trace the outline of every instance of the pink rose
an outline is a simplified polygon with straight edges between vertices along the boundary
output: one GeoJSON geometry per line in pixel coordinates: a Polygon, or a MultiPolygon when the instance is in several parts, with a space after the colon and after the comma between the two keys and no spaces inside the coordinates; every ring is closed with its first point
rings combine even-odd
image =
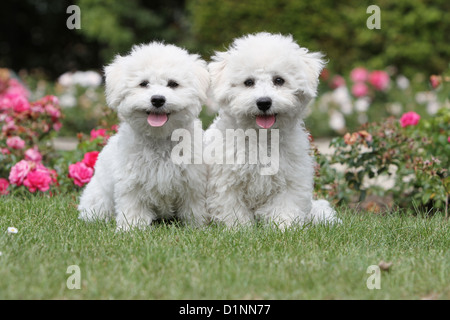
{"type": "Polygon", "coordinates": [[[49,115],[54,119],[59,119],[61,117],[61,113],[59,109],[56,107],[50,104],[49,104],[45,106],[45,110],[48,115],[49,115]]]}
{"type": "Polygon", "coordinates": [[[21,96],[27,99],[28,99],[29,95],[29,91],[16,79],[12,78],[13,79],[9,79],[8,87],[6,91],[6,94],[10,94],[17,95],[21,96]]]}
{"type": "Polygon", "coordinates": [[[52,180],[52,183],[57,183],[59,185],[57,180],[58,176],[57,172],[55,171],[57,170],[49,170],[49,173],[52,180]]]}
{"type": "Polygon", "coordinates": [[[29,164],[27,160],[22,160],[16,164],[12,167],[10,172],[9,179],[10,183],[15,185],[20,186],[24,183],[23,182],[27,176],[31,169],[29,164]]]}
{"type": "Polygon", "coordinates": [[[2,108],[2,109],[6,110],[7,109],[13,109],[15,113],[19,113],[24,112],[30,110],[30,104],[27,99],[26,97],[19,93],[14,91],[10,92],[7,92],[3,97],[1,102],[2,108]]]}
{"type": "Polygon", "coordinates": [[[328,69],[326,68],[324,68],[320,74],[320,76],[319,76],[321,80],[326,81],[328,80],[330,73],[328,69]]]}
{"type": "Polygon", "coordinates": [[[74,184],[80,187],[82,187],[91,180],[94,170],[86,165],[85,163],[81,162],[77,162],[77,163],[69,165],[69,177],[73,179],[74,179],[74,184]]]}
{"type": "Polygon", "coordinates": [[[15,123],[14,120],[6,119],[6,124],[2,126],[2,132],[7,133],[10,131],[14,131],[18,130],[18,128],[15,123]]]}
{"type": "Polygon", "coordinates": [[[344,78],[343,77],[339,75],[335,75],[332,79],[330,85],[331,88],[334,89],[339,88],[337,87],[345,86],[346,83],[344,78]]]}
{"type": "Polygon", "coordinates": [[[350,77],[353,82],[365,82],[367,79],[369,74],[367,70],[367,69],[360,67],[353,69],[350,74],[350,77]]]}
{"type": "Polygon", "coordinates": [[[9,99],[3,95],[0,95],[0,112],[4,112],[10,109],[11,108],[11,104],[9,99]]]}
{"type": "Polygon", "coordinates": [[[42,161],[42,156],[38,150],[37,148],[31,148],[33,149],[28,149],[25,153],[25,159],[29,161],[32,161],[38,163],[42,161]]]}
{"type": "Polygon", "coordinates": [[[30,104],[27,99],[23,96],[18,95],[13,99],[12,100],[13,104],[13,108],[14,112],[19,113],[25,112],[29,110],[30,110],[30,104]]]}
{"type": "Polygon", "coordinates": [[[380,90],[385,90],[389,87],[390,80],[389,75],[384,71],[378,70],[370,73],[369,78],[369,82],[375,89],[380,90]]]}
{"type": "Polygon", "coordinates": [[[59,131],[62,127],[64,125],[60,122],[58,121],[53,124],[53,128],[55,131],[59,131]]]}
{"type": "Polygon", "coordinates": [[[23,185],[27,187],[29,191],[33,193],[37,190],[44,192],[49,190],[52,182],[52,178],[49,170],[41,165],[29,172],[25,180],[23,181],[23,185]]]}
{"type": "Polygon", "coordinates": [[[363,97],[367,95],[368,93],[368,88],[366,84],[362,82],[358,82],[353,85],[351,90],[353,95],[356,97],[363,97]]]}
{"type": "Polygon", "coordinates": [[[83,159],[82,162],[87,166],[91,168],[94,168],[96,162],[98,157],[99,153],[98,151],[93,151],[85,154],[83,159]]]}
{"type": "Polygon", "coordinates": [[[39,100],[39,102],[43,104],[48,104],[59,105],[59,101],[58,97],[57,97],[53,95],[48,95],[39,100]]]}
{"type": "Polygon", "coordinates": [[[435,75],[431,75],[430,78],[430,82],[432,87],[435,89],[442,83],[442,77],[440,76],[435,75]]]}
{"type": "Polygon", "coordinates": [[[25,141],[20,138],[20,137],[15,136],[13,137],[8,138],[6,142],[7,146],[13,149],[23,149],[25,146],[25,141]]]}
{"type": "Polygon", "coordinates": [[[8,195],[9,193],[8,189],[9,185],[9,184],[8,180],[4,179],[5,178],[0,178],[0,195],[8,195]]]}
{"type": "Polygon", "coordinates": [[[97,138],[100,137],[106,137],[106,129],[97,129],[99,130],[92,129],[90,133],[91,138],[89,139],[92,141],[97,138]]]}
{"type": "Polygon", "coordinates": [[[420,115],[415,112],[411,111],[402,115],[401,120],[400,118],[400,123],[402,127],[410,126],[414,126],[417,125],[420,119],[420,115]]]}
{"type": "Polygon", "coordinates": [[[44,113],[45,111],[44,107],[43,106],[39,104],[38,104],[35,103],[31,104],[30,108],[31,112],[36,113],[44,113]]]}
{"type": "Polygon", "coordinates": [[[50,116],[51,116],[53,121],[54,121],[58,120],[61,116],[61,111],[60,111],[58,98],[55,96],[49,95],[44,97],[39,100],[32,103],[30,107],[30,111],[37,113],[46,113],[50,116]]]}
{"type": "Polygon", "coordinates": [[[44,97],[33,103],[34,104],[39,105],[37,104],[44,106],[48,104],[55,105],[59,105],[59,101],[57,97],[52,95],[48,95],[44,97]]]}

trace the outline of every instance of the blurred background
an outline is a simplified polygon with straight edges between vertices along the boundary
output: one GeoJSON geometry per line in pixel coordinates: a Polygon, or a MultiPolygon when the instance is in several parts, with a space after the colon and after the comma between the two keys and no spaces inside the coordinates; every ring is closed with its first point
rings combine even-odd
{"type": "MultiPolygon", "coordinates": [[[[324,53],[329,61],[322,78],[321,94],[329,93],[328,100],[320,104],[320,113],[314,114],[315,107],[308,123],[313,135],[326,136],[342,133],[356,127],[379,114],[380,117],[419,108],[426,109],[433,98],[428,96],[416,99],[415,94],[429,90],[429,76],[448,71],[450,58],[450,2],[446,0],[359,1],[355,0],[338,1],[320,0],[313,1],[297,0],[147,0],[3,0],[0,15],[0,67],[12,70],[28,87],[36,99],[45,94],[58,95],[65,114],[61,135],[72,135],[78,132],[89,132],[105,114],[101,107],[104,103],[101,75],[103,66],[109,63],[115,54],[124,54],[135,44],[158,40],[176,44],[199,53],[208,61],[214,50],[222,50],[236,37],[248,33],[263,31],[292,34],[301,46],[324,53]],[[363,97],[352,94],[350,71],[360,66],[368,71],[381,70],[388,72],[394,92],[368,92],[363,97]],[[65,26],[70,14],[66,12],[67,7],[74,4],[81,8],[81,29],[70,30],[65,26]],[[381,8],[381,29],[368,29],[365,24],[370,15],[366,11],[367,7],[374,4],[381,8]],[[347,93],[332,93],[337,87],[337,74],[347,81],[347,93]],[[324,113],[328,116],[329,127],[318,128],[324,113]],[[356,99],[368,97],[363,104],[360,100],[358,112],[356,99]],[[377,102],[379,107],[373,110],[377,102]]],[[[205,126],[209,124],[212,116],[204,114],[205,126]]]]}

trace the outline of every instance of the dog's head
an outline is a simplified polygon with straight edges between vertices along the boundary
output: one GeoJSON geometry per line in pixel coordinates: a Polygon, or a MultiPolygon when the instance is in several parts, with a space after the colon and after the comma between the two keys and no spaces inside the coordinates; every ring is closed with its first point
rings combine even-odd
{"type": "Polygon", "coordinates": [[[267,128],[281,127],[284,123],[302,118],[307,105],[316,95],[320,72],[325,64],[320,53],[312,53],[301,47],[289,36],[265,33],[252,34],[236,39],[226,52],[217,52],[209,65],[209,70],[211,77],[211,92],[214,103],[220,106],[222,112],[230,115],[241,125],[246,127],[267,128]]]}
{"type": "Polygon", "coordinates": [[[185,127],[187,123],[195,119],[201,110],[201,106],[205,102],[210,80],[206,64],[198,55],[190,54],[185,50],[175,46],[156,42],[145,45],[134,46],[130,54],[126,56],[117,56],[110,66],[105,67],[106,85],[106,96],[108,105],[117,111],[121,120],[127,122],[135,129],[142,133],[157,136],[169,136],[175,129],[185,127]]]}

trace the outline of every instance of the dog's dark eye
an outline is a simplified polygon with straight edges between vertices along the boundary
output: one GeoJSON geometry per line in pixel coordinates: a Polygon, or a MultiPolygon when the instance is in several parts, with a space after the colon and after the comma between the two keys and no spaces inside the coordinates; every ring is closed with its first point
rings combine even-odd
{"type": "Polygon", "coordinates": [[[247,87],[251,87],[254,86],[255,82],[253,79],[248,79],[244,81],[244,85],[247,87]]]}
{"type": "Polygon", "coordinates": [[[273,81],[274,85],[278,86],[282,86],[285,82],[285,80],[283,78],[279,77],[274,77],[273,81]]]}
{"type": "Polygon", "coordinates": [[[173,89],[178,87],[179,85],[176,81],[170,80],[169,79],[167,86],[173,89]]]}
{"type": "Polygon", "coordinates": [[[139,84],[139,86],[144,88],[148,87],[149,81],[145,81],[147,80],[143,81],[139,84]]]}

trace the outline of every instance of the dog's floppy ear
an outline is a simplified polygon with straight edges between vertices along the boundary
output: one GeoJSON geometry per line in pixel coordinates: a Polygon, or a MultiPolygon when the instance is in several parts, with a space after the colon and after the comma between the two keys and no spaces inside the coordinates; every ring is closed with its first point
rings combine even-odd
{"type": "Polygon", "coordinates": [[[105,77],[106,95],[106,99],[108,106],[116,110],[124,96],[125,88],[124,70],[126,58],[119,55],[117,55],[112,63],[104,68],[105,77]]]}
{"type": "Polygon", "coordinates": [[[322,70],[326,64],[326,61],[323,59],[324,55],[320,52],[308,52],[308,50],[304,48],[299,48],[300,52],[299,57],[299,62],[301,65],[303,70],[305,70],[307,79],[305,88],[303,87],[304,94],[308,96],[311,99],[316,97],[318,84],[319,84],[319,77],[322,70]]]}
{"type": "Polygon", "coordinates": [[[196,87],[202,104],[205,104],[207,100],[207,93],[209,89],[210,85],[210,75],[208,71],[206,62],[199,57],[198,55],[194,55],[196,59],[195,62],[194,73],[195,71],[195,82],[194,82],[196,87]]]}
{"type": "Polygon", "coordinates": [[[208,106],[211,111],[217,112],[219,108],[218,103],[221,98],[226,92],[224,87],[225,83],[222,79],[225,68],[228,62],[229,52],[216,52],[214,56],[212,57],[212,61],[208,64],[208,68],[211,79],[211,86],[208,95],[211,98],[208,106]]]}
{"type": "Polygon", "coordinates": [[[220,82],[224,70],[227,63],[229,53],[225,52],[216,52],[208,66],[209,72],[211,76],[211,82],[214,86],[219,82],[220,82]]]}

